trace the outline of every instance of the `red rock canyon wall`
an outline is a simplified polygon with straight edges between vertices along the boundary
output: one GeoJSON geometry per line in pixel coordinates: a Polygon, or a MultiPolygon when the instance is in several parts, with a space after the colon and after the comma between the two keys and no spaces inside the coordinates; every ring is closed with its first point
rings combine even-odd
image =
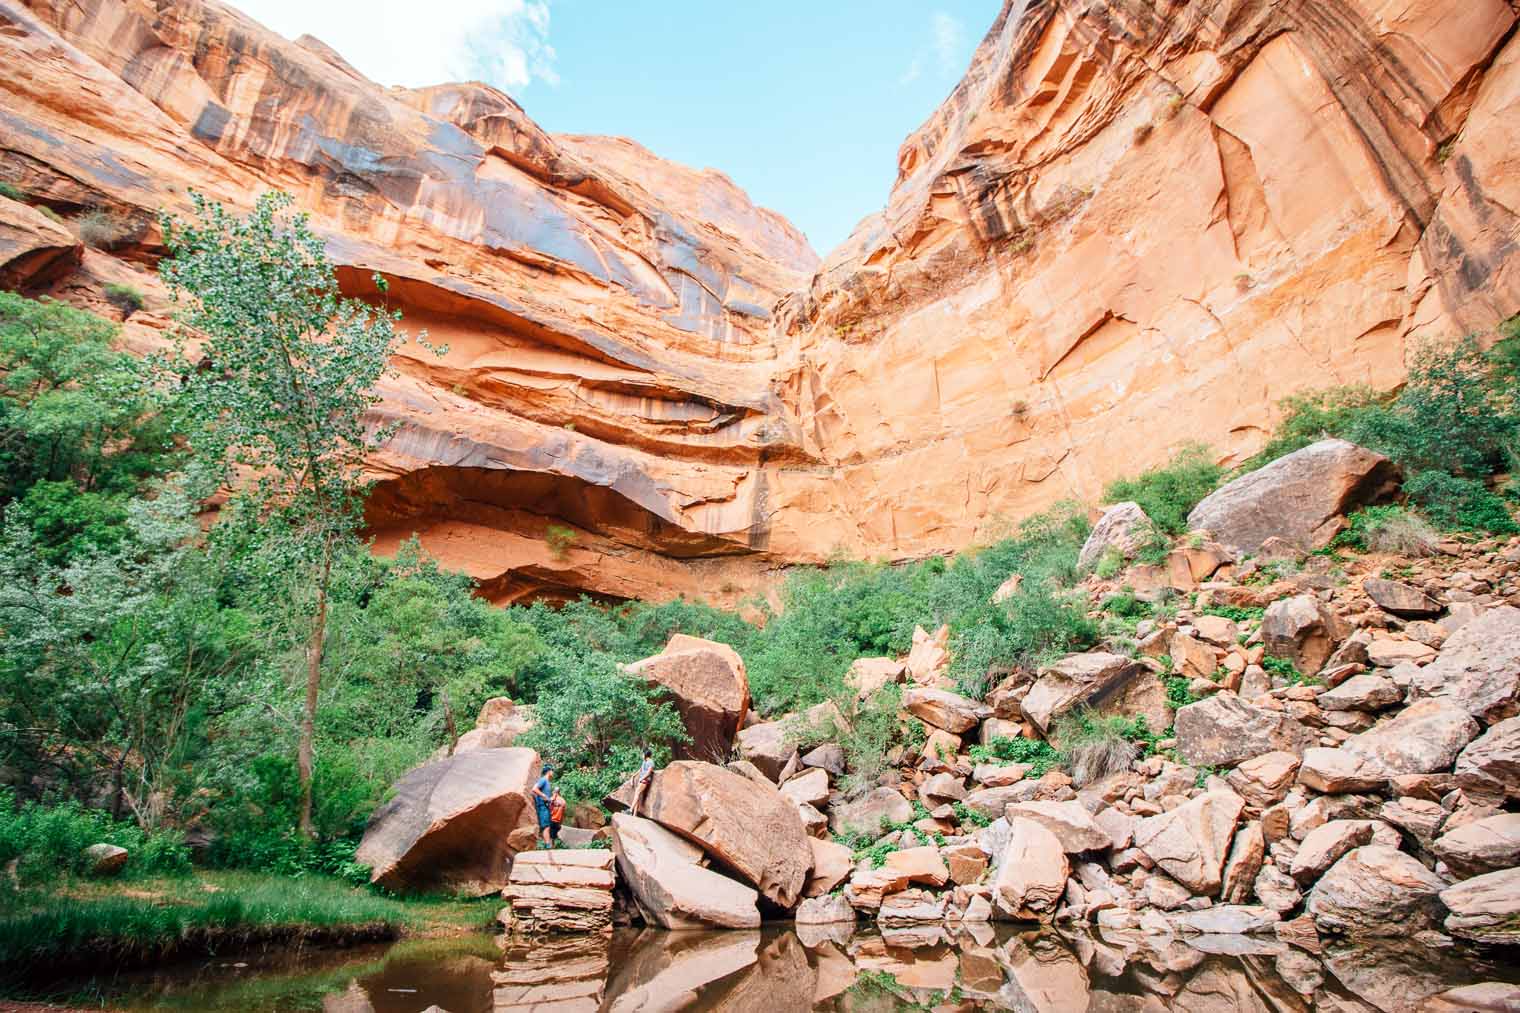
{"type": "Polygon", "coordinates": [[[1487,328],[1520,309],[1515,243],[1520,240],[1520,51],[1506,0],[1083,0],[1009,1],[952,96],[903,146],[891,199],[820,265],[800,233],[716,172],[679,167],[622,138],[547,135],[506,95],[477,84],[389,90],[367,80],[316,39],[283,40],[232,9],[202,0],[0,0],[0,178],[28,193],[27,203],[0,198],[0,284],[114,313],[101,299],[105,282],[131,283],[149,296],[124,329],[132,348],[160,343],[169,311],[155,277],[157,208],[184,209],[190,187],[240,207],[271,186],[291,191],[326,236],[348,292],[373,297],[370,274],[382,272],[407,324],[450,346],[444,359],[403,349],[382,410],[402,427],[377,460],[369,521],[381,552],[413,533],[448,565],[470,571],[499,602],[532,595],[699,596],[731,603],[782,566],[845,552],[899,558],[958,549],[1063,496],[1094,497],[1108,479],[1163,460],[1181,441],[1200,439],[1236,459],[1261,444],[1282,395],[1335,382],[1395,386],[1416,343],[1487,328]],[[98,208],[120,233],[103,251],[78,242],[80,220],[98,208]],[[560,553],[545,538],[551,523],[577,532],[560,553]]]}

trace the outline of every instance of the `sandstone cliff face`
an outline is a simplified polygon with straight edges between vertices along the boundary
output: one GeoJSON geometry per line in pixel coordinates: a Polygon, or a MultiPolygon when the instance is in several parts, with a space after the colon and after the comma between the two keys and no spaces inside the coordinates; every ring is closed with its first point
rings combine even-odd
{"type": "Polygon", "coordinates": [[[1520,308],[1516,134],[1520,124],[1520,44],[1513,41],[1514,9],[1503,0],[1213,0],[1037,2],[1010,0],[951,98],[901,147],[899,179],[884,213],[865,220],[808,285],[778,307],[778,325],[790,340],[784,390],[803,427],[804,448],[839,469],[828,506],[843,542],[873,551],[912,556],[970,542],[999,514],[1018,517],[1063,496],[1095,497],[1107,480],[1162,460],[1182,441],[1203,440],[1234,460],[1260,446],[1284,394],[1337,383],[1397,384],[1414,343],[1487,328],[1520,308]]]}
{"type": "Polygon", "coordinates": [[[730,603],[785,563],[820,560],[834,550],[898,557],[953,550],[1064,495],[1094,496],[1106,480],[1164,459],[1179,441],[1202,439],[1234,458],[1259,446],[1283,394],[1337,382],[1397,385],[1415,342],[1486,328],[1520,309],[1515,243],[1520,240],[1520,52],[1506,0],[1179,0],[1144,6],[1112,0],[1009,0],[955,93],[904,145],[891,201],[821,265],[798,232],[714,171],[678,167],[621,138],[548,136],[506,95],[476,84],[385,90],[316,39],[283,40],[232,9],[202,0],[0,0],[0,178],[28,194],[27,204],[0,198],[0,284],[101,309],[105,282],[131,283],[149,300],[125,325],[133,348],[160,343],[169,312],[151,269],[161,251],[153,212],[184,209],[189,187],[242,207],[266,187],[290,190],[326,236],[348,292],[372,298],[376,270],[411,327],[450,347],[443,360],[405,348],[381,412],[402,427],[377,460],[369,523],[383,552],[414,532],[445,564],[474,574],[494,600],[581,593],[664,598],[687,592],[730,603]],[[551,523],[576,532],[558,553],[545,536],[551,523]]]}

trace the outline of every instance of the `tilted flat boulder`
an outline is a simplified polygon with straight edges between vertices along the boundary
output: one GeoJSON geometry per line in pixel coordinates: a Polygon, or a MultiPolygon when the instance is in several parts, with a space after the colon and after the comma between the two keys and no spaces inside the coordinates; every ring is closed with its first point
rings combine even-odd
{"type": "Polygon", "coordinates": [[[651,821],[622,812],[612,817],[613,839],[618,869],[647,920],[666,929],[705,928],[744,928],[760,926],[757,891],[700,865],[702,849],[651,821]]]}
{"type": "Polygon", "coordinates": [[[933,727],[957,734],[971,730],[992,713],[989,707],[956,693],[941,689],[925,687],[914,687],[907,690],[903,698],[903,708],[933,727]]]}
{"type": "Polygon", "coordinates": [[[474,749],[416,767],[397,780],[392,798],[374,812],[354,857],[372,869],[371,881],[394,891],[442,888],[478,896],[499,891],[507,882],[511,859],[518,849],[532,847],[535,818],[528,794],[539,773],[539,754],[526,748],[474,749]]]}
{"type": "Polygon", "coordinates": [[[1445,920],[1445,928],[1452,935],[1488,945],[1520,945],[1520,867],[1514,867],[1471,878],[1441,891],[1440,900],[1451,912],[1445,920]]]}
{"type": "Polygon", "coordinates": [[[1439,615],[1442,607],[1421,590],[1405,583],[1376,577],[1368,577],[1363,582],[1363,590],[1378,607],[1389,613],[1405,618],[1424,618],[1439,615]]]}
{"type": "Polygon", "coordinates": [[[750,705],[749,687],[743,661],[730,645],[678,634],[667,645],[663,652],[625,666],[624,672],[664,688],[669,694],[691,741],[677,747],[677,756],[721,763],[728,759],[741,723],[750,705]]]}
{"type": "Polygon", "coordinates": [[[1225,484],[1196,505],[1187,517],[1188,529],[1209,531],[1215,539],[1245,555],[1254,554],[1268,539],[1276,537],[1305,549],[1323,548],[1344,527],[1344,515],[1357,508],[1386,499],[1398,489],[1399,469],[1386,457],[1343,440],[1327,439],[1304,447],[1225,484]]]}
{"type": "Polygon", "coordinates": [[[1286,752],[1301,756],[1305,750],[1318,743],[1318,736],[1285,712],[1257,706],[1228,691],[1223,691],[1177,710],[1174,727],[1178,740],[1178,752],[1191,765],[1228,766],[1271,752],[1286,752]]]}
{"type": "Polygon", "coordinates": [[[1155,864],[1194,893],[1206,896],[1215,896],[1221,889],[1223,868],[1244,804],[1240,797],[1230,792],[1211,792],[1200,796],[1170,811],[1137,821],[1134,832],[1134,844],[1155,864]]]}
{"type": "Polygon", "coordinates": [[[1324,874],[1309,894],[1306,909],[1320,931],[1361,936],[1408,936],[1437,924],[1442,911],[1438,895],[1446,884],[1411,856],[1387,846],[1368,845],[1349,851],[1324,874]]]}
{"type": "Polygon", "coordinates": [[[1303,594],[1273,602],[1264,613],[1260,631],[1267,655],[1289,660],[1303,675],[1317,674],[1336,649],[1340,624],[1317,598],[1309,594],[1303,594]]]}
{"type": "Polygon", "coordinates": [[[716,765],[699,761],[676,761],[654,774],[641,814],[699,845],[710,857],[758,889],[763,896],[782,908],[791,909],[799,898],[811,865],[811,849],[795,805],[778,792],[716,765]]]}
{"type": "Polygon", "coordinates": [[[1503,790],[1509,798],[1520,798],[1520,716],[1498,722],[1463,749],[1456,762],[1454,772],[1460,782],[1491,785],[1503,790]]]}
{"type": "Polygon", "coordinates": [[[1014,920],[1051,920],[1064,894],[1069,873],[1069,862],[1058,838],[1038,823],[1027,819],[1010,820],[1008,838],[999,858],[994,886],[994,905],[1000,916],[1014,920]]]}
{"type": "Polygon", "coordinates": [[[1451,870],[1457,877],[1468,878],[1520,865],[1520,813],[1501,813],[1474,822],[1465,824],[1435,839],[1432,850],[1451,870]]]}
{"type": "Polygon", "coordinates": [[[1450,769],[1461,752],[1478,734],[1479,725],[1467,712],[1444,698],[1419,700],[1374,727],[1347,740],[1339,749],[1363,758],[1362,774],[1388,776],[1440,772],[1450,769]]]}
{"type": "Polygon", "coordinates": [[[1520,714],[1520,608],[1503,606],[1491,609],[1461,626],[1443,645],[1437,658],[1413,675],[1410,688],[1411,695],[1446,699],[1485,724],[1492,724],[1520,714]]]}
{"type": "Polygon", "coordinates": [[[1126,683],[1144,669],[1130,657],[1105,652],[1089,652],[1065,656],[1041,671],[1038,678],[1020,704],[1022,715],[1046,735],[1056,718],[1079,705],[1098,706],[1105,698],[1121,689],[1126,683]]]}
{"type": "Polygon", "coordinates": [[[1114,845],[1111,836],[1094,822],[1093,817],[1081,803],[1074,801],[1032,801],[1008,805],[1004,813],[1011,824],[1015,819],[1028,819],[1040,824],[1056,836],[1065,852],[1072,853],[1105,849],[1114,845]]]}

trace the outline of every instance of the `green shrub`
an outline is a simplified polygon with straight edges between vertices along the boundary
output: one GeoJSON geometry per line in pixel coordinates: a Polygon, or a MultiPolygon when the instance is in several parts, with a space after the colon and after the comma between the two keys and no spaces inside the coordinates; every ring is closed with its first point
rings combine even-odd
{"type": "Polygon", "coordinates": [[[109,283],[104,286],[104,292],[106,299],[126,316],[129,316],[142,308],[144,304],[144,298],[141,292],[129,286],[115,283],[109,283]]]}
{"type": "Polygon", "coordinates": [[[1203,610],[1204,614],[1225,618],[1237,623],[1254,622],[1259,621],[1264,617],[1265,609],[1261,607],[1234,606],[1226,604],[1213,604],[1203,610]]]}
{"type": "Polygon", "coordinates": [[[1435,554],[1439,537],[1435,530],[1420,516],[1395,503],[1364,508],[1349,515],[1349,527],[1336,536],[1331,547],[1423,557],[1435,554]]]}
{"type": "Polygon", "coordinates": [[[1288,659],[1269,655],[1263,658],[1261,665],[1270,675],[1282,677],[1289,686],[1306,685],[1318,685],[1322,681],[1316,676],[1308,676],[1303,673],[1288,659]]]}
{"type": "Polygon", "coordinates": [[[1124,553],[1115,546],[1108,546],[1099,558],[1094,568],[1094,575],[1101,580],[1109,580],[1116,576],[1124,569],[1125,559],[1124,553]]]}
{"type": "Polygon", "coordinates": [[[1168,704],[1173,710],[1177,710],[1196,702],[1201,699],[1193,694],[1190,689],[1190,680],[1180,675],[1170,675],[1164,678],[1168,704]]]}
{"type": "Polygon", "coordinates": [[[557,560],[564,560],[579,537],[574,529],[561,525],[551,524],[546,528],[545,541],[549,548],[551,555],[557,560]]]}
{"type": "Polygon", "coordinates": [[[168,830],[145,831],[134,823],[114,820],[105,811],[85,809],[74,801],[48,807],[33,802],[17,806],[12,790],[0,788],[0,865],[18,859],[18,876],[25,882],[48,881],[64,875],[80,875],[87,872],[83,851],[93,844],[104,843],[126,848],[130,852],[125,875],[177,875],[189,872],[189,855],[180,833],[168,830]]]}
{"type": "Polygon", "coordinates": [[[1029,776],[1039,777],[1060,764],[1061,756],[1051,744],[1045,741],[1025,738],[995,737],[987,745],[972,745],[969,750],[969,755],[973,762],[1006,765],[1016,763],[1030,765],[1029,776]]]}
{"type": "Polygon", "coordinates": [[[1329,436],[1344,436],[1353,429],[1365,414],[1382,410],[1387,398],[1366,386],[1347,386],[1289,396],[1280,402],[1281,418],[1270,440],[1258,453],[1241,464],[1240,472],[1255,470],[1279,458],[1329,436]]]}
{"type": "Polygon", "coordinates": [[[1182,534],[1187,528],[1186,517],[1193,507],[1217,487],[1224,473],[1223,467],[1215,463],[1208,447],[1198,444],[1189,444],[1177,452],[1167,464],[1144,472],[1138,476],[1113,482],[1104,490],[1103,501],[1107,503],[1134,501],[1143,509],[1152,522],[1164,532],[1174,535],[1182,534]]]}
{"type": "Polygon", "coordinates": [[[15,201],[23,201],[26,196],[23,191],[13,184],[5,181],[0,181],[0,196],[15,201]]]}
{"type": "Polygon", "coordinates": [[[1503,499],[1489,490],[1482,481],[1455,476],[1443,471],[1430,470],[1418,473],[1406,481],[1404,489],[1411,502],[1415,503],[1439,526],[1448,530],[1470,531],[1504,535],[1520,532],[1503,499]]]}

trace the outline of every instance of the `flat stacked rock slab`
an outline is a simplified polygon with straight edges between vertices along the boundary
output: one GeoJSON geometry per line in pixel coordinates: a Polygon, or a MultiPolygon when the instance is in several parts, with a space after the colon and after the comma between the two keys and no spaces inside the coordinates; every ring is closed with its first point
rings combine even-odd
{"type": "Polygon", "coordinates": [[[512,904],[515,930],[532,935],[555,933],[593,932],[609,927],[613,902],[613,851],[605,849],[527,851],[517,856],[503,894],[512,904]]]}

